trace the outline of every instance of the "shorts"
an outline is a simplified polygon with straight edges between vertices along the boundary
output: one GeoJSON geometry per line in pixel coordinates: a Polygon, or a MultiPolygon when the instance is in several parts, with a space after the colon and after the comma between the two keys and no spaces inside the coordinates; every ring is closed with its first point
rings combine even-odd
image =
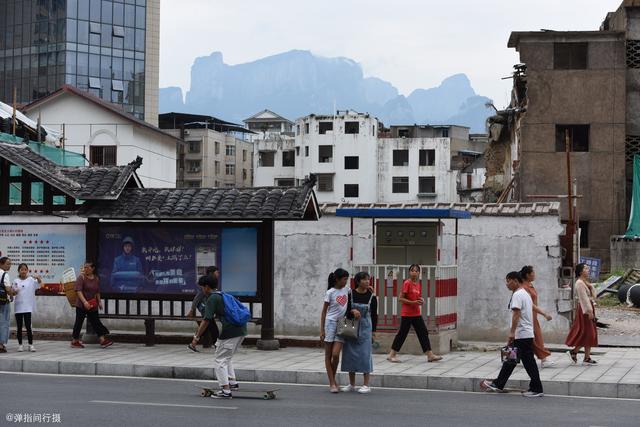
{"type": "Polygon", "coordinates": [[[337,342],[344,343],[344,340],[336,334],[337,330],[338,321],[326,318],[325,321],[325,330],[324,328],[325,335],[324,342],[330,343],[337,342]]]}

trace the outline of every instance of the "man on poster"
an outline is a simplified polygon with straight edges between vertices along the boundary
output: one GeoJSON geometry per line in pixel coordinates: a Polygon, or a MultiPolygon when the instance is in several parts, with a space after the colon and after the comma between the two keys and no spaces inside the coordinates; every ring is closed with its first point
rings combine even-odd
{"type": "Polygon", "coordinates": [[[127,236],[122,240],[122,249],[123,253],[115,258],[113,264],[110,281],[111,289],[122,292],[136,292],[144,288],[145,282],[145,277],[143,271],[142,264],[139,258],[133,254],[134,246],[134,242],[132,238],[127,236]]]}

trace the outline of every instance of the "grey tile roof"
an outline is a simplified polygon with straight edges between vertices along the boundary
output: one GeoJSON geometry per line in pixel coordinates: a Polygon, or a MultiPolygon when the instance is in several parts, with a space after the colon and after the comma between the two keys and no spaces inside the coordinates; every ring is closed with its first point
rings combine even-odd
{"type": "Polygon", "coordinates": [[[68,195],[78,199],[87,200],[102,200],[117,199],[122,191],[132,178],[138,182],[135,172],[143,162],[140,156],[134,161],[124,166],[111,166],[105,167],[97,166],[75,167],[66,167],[60,166],[30,149],[27,144],[17,144],[0,142],[0,157],[4,158],[57,189],[68,195]]]}
{"type": "Polygon", "coordinates": [[[467,211],[476,216],[538,216],[551,215],[555,216],[559,215],[560,206],[559,202],[538,202],[534,203],[512,203],[492,204],[470,203],[391,203],[387,204],[381,203],[374,204],[332,203],[322,204],[320,207],[322,214],[333,215],[338,208],[426,208],[451,209],[467,211]]]}
{"type": "Polygon", "coordinates": [[[307,180],[302,186],[289,188],[279,187],[247,188],[243,189],[225,188],[160,189],[156,188],[136,189],[125,189],[117,200],[89,202],[78,212],[81,216],[106,219],[136,219],[227,220],[261,220],[265,219],[288,220],[318,219],[319,211],[313,190],[314,180],[307,180]]]}

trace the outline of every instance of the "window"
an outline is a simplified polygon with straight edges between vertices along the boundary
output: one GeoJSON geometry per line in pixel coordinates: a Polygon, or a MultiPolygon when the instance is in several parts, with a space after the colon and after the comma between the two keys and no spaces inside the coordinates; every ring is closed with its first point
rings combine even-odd
{"type": "Polygon", "coordinates": [[[190,188],[197,188],[201,187],[201,181],[197,180],[188,180],[190,181],[185,181],[187,187],[190,188]]]}
{"type": "Polygon", "coordinates": [[[319,122],[319,134],[323,135],[327,133],[327,131],[333,131],[333,122],[319,122]]]}
{"type": "Polygon", "coordinates": [[[242,172],[242,178],[243,180],[247,180],[247,169],[243,169],[242,172]]]}
{"type": "Polygon", "coordinates": [[[189,144],[189,148],[188,152],[191,153],[200,153],[200,151],[201,143],[197,141],[191,141],[187,144],[189,144]]]}
{"type": "Polygon", "coordinates": [[[309,123],[305,123],[305,134],[309,134],[309,123]]]}
{"type": "Polygon", "coordinates": [[[247,160],[247,150],[243,150],[242,153],[243,151],[243,157],[242,155],[243,162],[246,162],[247,160]]]}
{"type": "Polygon", "coordinates": [[[113,80],[112,83],[112,90],[115,91],[124,91],[124,86],[123,81],[119,80],[113,80]]]}
{"type": "Polygon", "coordinates": [[[565,144],[566,132],[568,131],[570,142],[570,150],[576,152],[589,152],[589,141],[590,125],[556,125],[556,152],[566,152],[565,144]]]}
{"type": "Polygon", "coordinates": [[[90,33],[93,34],[101,34],[101,27],[100,23],[94,22],[90,22],[90,33]]]}
{"type": "Polygon", "coordinates": [[[410,130],[408,129],[399,129],[398,132],[398,137],[401,138],[409,138],[410,136],[410,130]]]}
{"type": "Polygon", "coordinates": [[[589,246],[589,221],[579,221],[580,235],[580,248],[588,248],[589,246]]]}
{"type": "Polygon", "coordinates": [[[215,149],[214,151],[216,155],[220,154],[220,143],[217,141],[215,141],[215,149]]]}
{"type": "Polygon", "coordinates": [[[296,156],[298,156],[300,155],[300,147],[297,147],[295,148],[296,156]]]}
{"type": "Polygon", "coordinates": [[[349,121],[345,123],[345,134],[359,134],[359,122],[349,121]]]}
{"type": "Polygon", "coordinates": [[[435,177],[419,177],[419,193],[436,193],[435,186],[435,177]]]}
{"type": "Polygon", "coordinates": [[[393,177],[392,180],[392,193],[409,193],[409,178],[407,177],[393,177]]]}
{"type": "Polygon", "coordinates": [[[259,154],[259,163],[258,165],[262,167],[274,167],[275,159],[275,152],[267,151],[260,151],[259,154]]]}
{"type": "Polygon", "coordinates": [[[409,150],[393,150],[393,166],[408,166],[409,162],[409,150]]]}
{"type": "Polygon", "coordinates": [[[190,160],[186,162],[187,164],[187,172],[192,173],[199,173],[201,169],[201,161],[199,160],[190,160]]]}
{"type": "Polygon", "coordinates": [[[113,26],[113,36],[116,37],[124,38],[125,35],[124,28],[120,26],[113,26]]]}
{"type": "MultiPolygon", "coordinates": [[[[220,174],[220,162],[215,160],[214,165],[215,174],[218,175],[220,174]]],[[[217,187],[217,184],[216,185],[217,187]]]]}
{"type": "Polygon", "coordinates": [[[442,129],[441,130],[441,136],[445,138],[449,137],[449,130],[448,128],[444,128],[442,129]]]}
{"type": "Polygon", "coordinates": [[[281,178],[279,179],[275,179],[275,185],[279,187],[293,187],[295,183],[295,181],[294,179],[284,178],[285,179],[281,178]]]}
{"type": "Polygon", "coordinates": [[[295,158],[294,151],[292,150],[282,151],[282,166],[285,167],[294,167],[295,165],[295,158]]]}
{"type": "Polygon", "coordinates": [[[317,189],[318,192],[332,192],[333,190],[333,174],[318,174],[317,176],[318,180],[317,189]]]}
{"type": "Polygon", "coordinates": [[[307,145],[305,148],[305,157],[309,157],[309,148],[307,145]]]}
{"type": "Polygon", "coordinates": [[[350,197],[359,197],[359,185],[357,184],[345,184],[344,187],[344,196],[345,198],[350,197]]]}
{"type": "Polygon", "coordinates": [[[435,163],[435,149],[423,149],[419,150],[419,166],[433,166],[435,163]]]}
{"type": "Polygon", "coordinates": [[[296,125],[296,135],[300,135],[300,125],[296,125]]]}
{"type": "Polygon", "coordinates": [[[236,151],[236,147],[233,145],[226,145],[225,148],[225,155],[228,156],[235,156],[236,151]]]}
{"type": "Polygon", "coordinates": [[[216,188],[220,186],[220,182],[216,180],[215,182],[214,180],[214,187],[216,187],[216,188]]]}
{"type": "Polygon", "coordinates": [[[347,169],[359,169],[359,157],[357,156],[345,156],[344,159],[344,168],[347,169]]]}
{"type": "Polygon", "coordinates": [[[233,164],[226,164],[225,167],[225,174],[228,175],[235,175],[235,165],[233,164]]]}
{"type": "Polygon", "coordinates": [[[317,148],[319,148],[319,162],[322,163],[331,163],[333,160],[333,152],[332,148],[334,148],[330,145],[321,145],[317,148]]]}
{"type": "Polygon", "coordinates": [[[90,146],[90,162],[92,165],[105,166],[114,166],[118,163],[116,162],[117,156],[117,146],[90,146]]]}
{"type": "Polygon", "coordinates": [[[95,77],[89,77],[89,87],[92,88],[97,89],[101,89],[101,82],[99,78],[95,77]]]}
{"type": "Polygon", "coordinates": [[[588,60],[588,43],[554,43],[554,69],[586,69],[588,60]]]}

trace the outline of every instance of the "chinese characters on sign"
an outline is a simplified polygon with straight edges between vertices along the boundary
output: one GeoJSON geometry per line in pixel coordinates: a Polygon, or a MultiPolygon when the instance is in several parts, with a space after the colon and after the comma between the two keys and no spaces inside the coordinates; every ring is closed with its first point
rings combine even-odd
{"type": "Polygon", "coordinates": [[[601,268],[601,259],[597,258],[586,257],[580,256],[579,262],[585,264],[589,267],[590,273],[590,279],[595,282],[599,281],[599,279],[601,268]]]}

